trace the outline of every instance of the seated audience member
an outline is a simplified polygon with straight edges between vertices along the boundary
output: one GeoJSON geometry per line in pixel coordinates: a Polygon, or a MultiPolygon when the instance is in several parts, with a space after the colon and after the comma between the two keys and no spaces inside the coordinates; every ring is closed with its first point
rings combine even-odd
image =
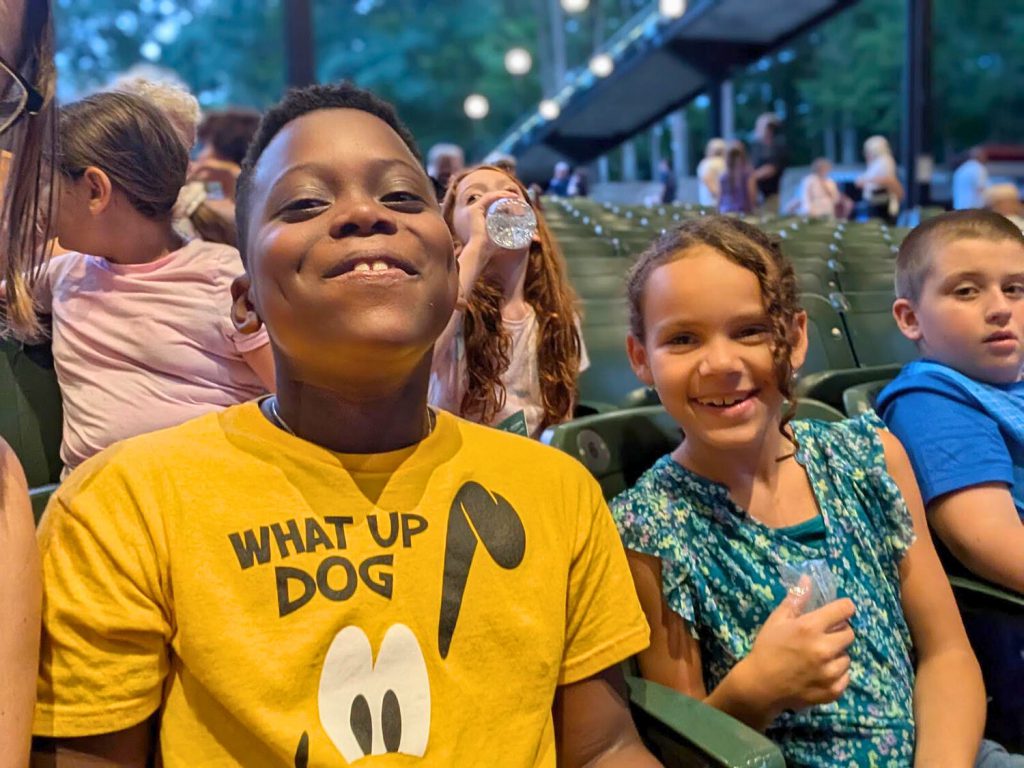
{"type": "Polygon", "coordinates": [[[439,197],[443,196],[449,185],[451,178],[462,171],[465,166],[465,159],[463,149],[454,143],[440,143],[432,146],[428,152],[427,161],[427,173],[433,179],[439,197]]]}
{"type": "Polygon", "coordinates": [[[571,456],[427,407],[432,346],[452,314],[460,290],[452,240],[410,135],[389,106],[363,90],[344,84],[295,90],[266,114],[243,167],[236,210],[247,273],[236,281],[233,318],[242,334],[267,326],[277,361],[278,395],[124,442],[83,465],[57,491],[40,526],[46,595],[35,754],[71,764],[137,767],[364,765],[487,766],[656,766],[632,725],[618,663],[646,647],[648,634],[614,525],[597,485],[571,456]]]}
{"type": "Polygon", "coordinates": [[[903,334],[916,343],[922,359],[908,364],[879,397],[876,407],[891,430],[903,441],[914,467],[932,527],[951,553],[973,573],[1024,594],[1024,383],[1019,382],[1024,356],[1024,234],[1002,216],[978,209],[948,213],[926,221],[909,234],[900,247],[896,265],[897,298],[892,310],[903,334]]]}
{"type": "Polygon", "coordinates": [[[863,146],[863,151],[867,166],[864,173],[857,177],[855,184],[862,192],[866,214],[869,218],[880,218],[891,224],[895,223],[904,191],[897,175],[897,167],[888,140],[883,136],[878,135],[867,138],[863,146]]]}
{"type": "MultiPolygon", "coordinates": [[[[241,108],[232,108],[206,113],[198,128],[198,153],[189,170],[189,180],[204,182],[211,197],[221,196],[229,202],[234,200],[237,180],[242,160],[259,123],[260,113],[254,110],[241,108]]],[[[233,207],[225,211],[233,216],[233,207]]]]}
{"type": "Polygon", "coordinates": [[[546,427],[570,420],[576,399],[578,375],[589,365],[577,321],[576,298],[568,279],[564,260],[540,210],[536,208],[523,184],[498,168],[482,166],[455,176],[441,207],[454,239],[459,266],[460,303],[435,347],[430,396],[432,404],[484,424],[503,427],[537,439],[546,427]],[[501,198],[519,198],[531,204],[537,219],[537,232],[529,245],[516,249],[502,248],[489,238],[485,223],[488,207],[501,198]]]}
{"type": "Polygon", "coordinates": [[[700,205],[717,209],[719,205],[721,176],[725,171],[725,157],[728,146],[725,140],[720,138],[713,138],[707,143],[704,157],[699,163],[696,170],[696,174],[698,182],[698,201],[700,205]]]}
{"type": "Polygon", "coordinates": [[[68,470],[120,439],[169,426],[264,394],[273,384],[273,363],[266,333],[243,334],[231,326],[231,281],[243,271],[236,249],[198,240],[185,242],[172,226],[172,210],[185,177],[189,156],[166,118],[144,98],[125,93],[99,93],[61,109],[59,169],[61,189],[57,234],[63,245],[73,251],[50,259],[35,291],[40,312],[52,315],[54,360],[65,409],[61,456],[68,470]]]}
{"type": "Polygon", "coordinates": [[[985,207],[990,210],[1002,215],[1011,221],[1019,228],[1024,230],[1024,209],[1021,204],[1020,193],[1015,183],[999,183],[988,187],[985,194],[985,207]]]}
{"type": "Polygon", "coordinates": [[[792,420],[793,376],[805,359],[808,343],[806,314],[800,309],[795,275],[776,242],[754,227],[730,217],[708,216],[686,221],[640,255],[627,280],[631,316],[627,350],[637,377],[655,389],[685,438],[612,503],[652,634],[650,647],[638,657],[643,676],[696,697],[761,731],[780,745],[787,765],[808,768],[848,766],[974,766],[984,725],[985,699],[981,676],[931,540],[907,455],[873,413],[838,423],[792,420]]]}
{"type": "Polygon", "coordinates": [[[659,163],[657,171],[657,180],[662,186],[662,190],[660,198],[660,203],[666,205],[675,202],[677,194],[677,180],[671,162],[666,159],[662,159],[659,163]]]}
{"type": "Polygon", "coordinates": [[[719,180],[719,212],[747,214],[754,212],[757,195],[757,187],[756,180],[747,158],[746,150],[742,142],[735,141],[730,143],[726,153],[725,168],[719,180]]]}
{"type": "Polygon", "coordinates": [[[552,178],[550,180],[546,191],[549,196],[562,197],[568,196],[568,191],[571,169],[569,163],[562,161],[558,161],[555,165],[552,178]]]}
{"type": "Polygon", "coordinates": [[[832,167],[830,162],[824,158],[818,158],[812,165],[812,173],[806,176],[801,183],[799,193],[799,202],[796,213],[800,215],[817,218],[835,218],[837,209],[841,202],[841,195],[837,185],[830,177],[832,167]]]}
{"type": "Polygon", "coordinates": [[[571,197],[588,197],[589,193],[589,182],[587,170],[583,167],[579,167],[574,169],[569,179],[567,187],[567,195],[571,197]]]}

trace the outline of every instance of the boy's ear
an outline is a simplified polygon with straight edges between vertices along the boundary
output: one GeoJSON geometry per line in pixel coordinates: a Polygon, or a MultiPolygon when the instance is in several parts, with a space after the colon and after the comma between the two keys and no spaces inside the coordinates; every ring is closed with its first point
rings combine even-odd
{"type": "Polygon", "coordinates": [[[790,355],[790,363],[792,371],[795,373],[800,369],[806,360],[809,344],[807,330],[807,315],[805,311],[800,311],[795,315],[790,333],[791,335],[790,341],[792,349],[790,355]]]}
{"type": "Polygon", "coordinates": [[[895,299],[892,310],[893,315],[899,328],[905,337],[914,342],[918,342],[922,340],[923,336],[918,320],[915,309],[909,300],[904,298],[895,299]]]}
{"type": "Polygon", "coordinates": [[[84,172],[83,179],[88,191],[88,201],[90,213],[94,215],[104,212],[112,203],[113,189],[109,176],[103,170],[90,165],[84,172]]]}
{"type": "Polygon", "coordinates": [[[638,339],[630,332],[626,338],[627,352],[631,367],[638,379],[648,387],[655,387],[646,349],[642,341],[638,339]]]}
{"type": "Polygon", "coordinates": [[[231,315],[232,323],[238,331],[244,334],[255,334],[262,326],[262,321],[249,297],[251,282],[247,273],[235,278],[231,286],[232,300],[231,315]]]}

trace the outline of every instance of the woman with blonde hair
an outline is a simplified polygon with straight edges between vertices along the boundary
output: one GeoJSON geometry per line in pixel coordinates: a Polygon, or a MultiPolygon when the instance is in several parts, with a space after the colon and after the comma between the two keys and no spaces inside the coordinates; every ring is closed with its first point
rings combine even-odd
{"type": "Polygon", "coordinates": [[[430,395],[431,403],[483,424],[498,425],[536,438],[547,427],[570,419],[577,394],[577,378],[588,364],[577,322],[576,297],[569,282],[561,253],[542,216],[520,180],[494,166],[480,166],[453,176],[443,202],[442,211],[454,239],[460,266],[460,300],[452,319],[435,346],[430,395]],[[530,204],[537,218],[537,231],[528,247],[505,250],[488,238],[485,223],[487,208],[501,198],[518,198],[530,204]]]}
{"type": "Polygon", "coordinates": [[[867,169],[855,181],[856,186],[862,189],[863,198],[867,205],[868,216],[872,218],[882,218],[891,224],[895,222],[903,195],[903,188],[897,176],[896,163],[888,141],[884,136],[876,135],[866,139],[863,148],[867,169]]]}

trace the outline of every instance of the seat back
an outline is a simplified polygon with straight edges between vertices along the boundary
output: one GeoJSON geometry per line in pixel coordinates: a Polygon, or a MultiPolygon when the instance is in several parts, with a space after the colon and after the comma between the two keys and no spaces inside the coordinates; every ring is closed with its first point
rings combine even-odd
{"type": "Polygon", "coordinates": [[[844,324],[859,366],[877,366],[909,362],[919,357],[917,348],[899,329],[892,314],[892,292],[875,291],[835,294],[830,298],[834,306],[841,312],[844,324]]]}
{"type": "Polygon", "coordinates": [[[808,316],[808,351],[806,360],[800,373],[809,374],[824,370],[855,367],[856,363],[842,319],[827,298],[811,294],[806,294],[801,297],[801,303],[808,316]]]}
{"type": "Polygon", "coordinates": [[[626,338],[628,331],[625,324],[591,325],[589,315],[584,315],[583,335],[590,363],[589,368],[581,373],[579,381],[579,395],[581,400],[612,405],[624,404],[633,393],[644,386],[636,377],[631,368],[626,351],[626,338]]]}
{"type": "Polygon", "coordinates": [[[62,404],[49,345],[27,345],[9,338],[0,340],[3,352],[0,362],[0,436],[9,443],[22,464],[30,487],[42,486],[58,481],[62,467],[59,453],[62,431],[62,404]]]}

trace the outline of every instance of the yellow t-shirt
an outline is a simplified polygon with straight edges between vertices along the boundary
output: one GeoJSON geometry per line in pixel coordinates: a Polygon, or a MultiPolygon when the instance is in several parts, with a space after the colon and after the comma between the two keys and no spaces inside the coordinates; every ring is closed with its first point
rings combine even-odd
{"type": "Polygon", "coordinates": [[[555,766],[552,701],[556,686],[582,680],[645,648],[649,637],[615,528],[597,485],[572,458],[528,440],[439,413],[434,433],[412,449],[362,457],[332,453],[278,430],[250,403],[116,445],[81,466],[56,493],[40,526],[46,599],[36,735],[67,737],[112,732],[139,723],[161,708],[161,754],[165,768],[208,766],[341,766],[348,765],[397,766],[419,761],[434,766],[555,766]]]}

